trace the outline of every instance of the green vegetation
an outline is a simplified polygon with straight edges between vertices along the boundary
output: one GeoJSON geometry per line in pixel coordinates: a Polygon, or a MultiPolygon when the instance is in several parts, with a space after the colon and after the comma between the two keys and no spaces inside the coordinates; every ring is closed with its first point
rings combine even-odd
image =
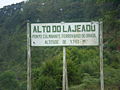
{"type": "MultiPolygon", "coordinates": [[[[67,22],[76,22],[95,21],[102,20],[104,24],[104,64],[105,86],[105,90],[120,90],[120,33],[120,0],[31,0],[26,3],[21,3],[9,6],[3,7],[5,8],[0,9],[0,90],[26,90],[26,71],[27,67],[26,62],[27,53],[26,48],[26,44],[27,39],[26,32],[26,23],[28,19],[32,22],[43,22],[41,23],[60,22],[62,21],[67,22]]],[[[70,90],[100,90],[99,59],[99,47],[67,47],[67,58],[68,74],[69,86],[70,90]]],[[[62,90],[62,47],[32,47],[32,90],[62,90]]]]}

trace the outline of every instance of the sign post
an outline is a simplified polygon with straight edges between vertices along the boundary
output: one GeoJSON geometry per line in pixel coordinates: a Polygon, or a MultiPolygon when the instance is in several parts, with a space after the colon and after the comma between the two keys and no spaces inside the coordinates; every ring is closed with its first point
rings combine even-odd
{"type": "Polygon", "coordinates": [[[101,90],[104,90],[104,80],[103,67],[103,22],[100,21],[99,23],[100,33],[100,46],[99,44],[100,52],[100,76],[101,86],[101,90]]]}
{"type": "Polygon", "coordinates": [[[103,25],[102,27],[102,22],[77,22],[75,23],[32,23],[31,26],[31,33],[30,30],[30,26],[28,22],[27,27],[27,48],[28,52],[27,67],[27,90],[31,90],[31,58],[30,43],[32,47],[33,46],[63,46],[63,84],[62,82],[63,89],[61,90],[68,90],[68,82],[67,71],[66,54],[66,47],[64,46],[99,46],[100,50],[100,72],[101,86],[101,90],[104,90],[104,84],[103,67],[103,44],[102,31],[103,25]],[[99,33],[100,30],[100,35],[99,33]],[[31,41],[30,39],[31,36],[31,41]]]}
{"type": "Polygon", "coordinates": [[[31,90],[31,54],[30,41],[30,24],[28,20],[27,25],[27,90],[31,90]]]}

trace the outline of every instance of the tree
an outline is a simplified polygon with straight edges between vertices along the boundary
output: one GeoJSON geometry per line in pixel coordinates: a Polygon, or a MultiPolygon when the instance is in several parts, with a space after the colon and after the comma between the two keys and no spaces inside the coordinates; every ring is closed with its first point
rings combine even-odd
{"type": "Polygon", "coordinates": [[[39,77],[39,78],[36,82],[36,90],[56,90],[57,87],[55,79],[51,78],[53,77],[46,76],[43,76],[39,77]]]}
{"type": "Polygon", "coordinates": [[[19,84],[16,77],[14,72],[10,71],[5,71],[4,73],[0,74],[0,89],[3,90],[19,90],[19,84]]]}

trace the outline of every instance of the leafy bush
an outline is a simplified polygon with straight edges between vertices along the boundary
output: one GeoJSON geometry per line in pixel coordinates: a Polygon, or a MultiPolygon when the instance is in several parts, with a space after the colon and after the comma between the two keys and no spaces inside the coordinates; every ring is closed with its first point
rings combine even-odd
{"type": "Polygon", "coordinates": [[[40,90],[56,90],[56,86],[57,87],[55,79],[54,79],[51,77],[45,76],[41,76],[36,82],[36,86],[37,88],[35,89],[40,90]]]}

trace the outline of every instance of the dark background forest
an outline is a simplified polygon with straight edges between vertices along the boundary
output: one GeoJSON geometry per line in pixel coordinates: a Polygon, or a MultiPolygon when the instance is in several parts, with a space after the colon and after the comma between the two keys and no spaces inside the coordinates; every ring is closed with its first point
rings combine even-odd
{"type": "MultiPolygon", "coordinates": [[[[31,0],[28,2],[23,2],[11,5],[5,7],[0,9],[0,90],[26,90],[27,86],[27,80],[26,82],[27,72],[27,37],[26,33],[27,29],[27,19],[31,22],[47,23],[51,23],[55,22],[57,23],[62,21],[67,22],[76,22],[99,21],[99,20],[103,21],[104,26],[103,29],[103,33],[104,41],[103,39],[104,47],[104,70],[105,90],[120,90],[120,0],[31,0]]],[[[100,90],[100,77],[99,48],[98,46],[94,47],[66,47],[67,53],[68,78],[69,84],[69,90],[100,90]]],[[[32,56],[32,90],[62,90],[62,47],[31,47],[32,51],[31,50],[32,56]]]]}

